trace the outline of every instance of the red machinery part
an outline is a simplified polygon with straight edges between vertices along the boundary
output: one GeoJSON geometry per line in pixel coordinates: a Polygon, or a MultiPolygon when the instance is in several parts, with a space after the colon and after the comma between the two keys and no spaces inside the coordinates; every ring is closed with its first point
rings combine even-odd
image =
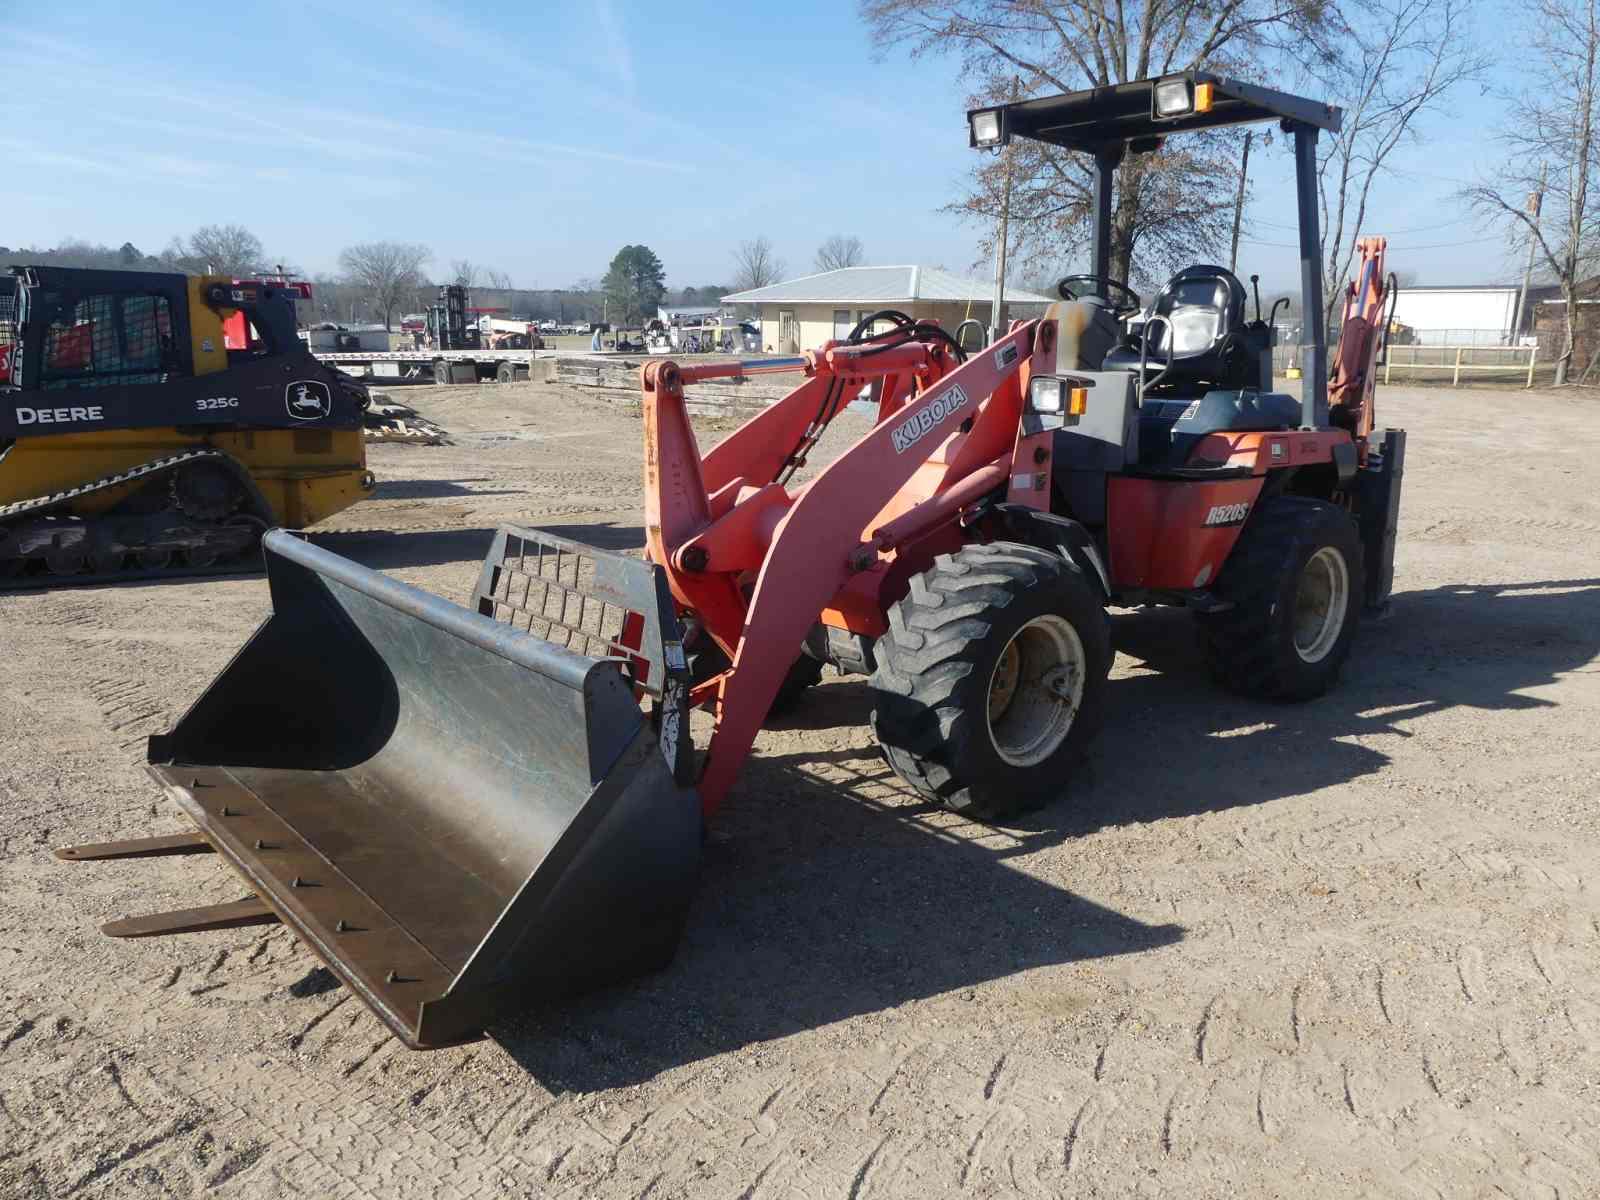
{"type": "Polygon", "coordinates": [[[1358,240],[1357,249],[1360,264],[1354,280],[1346,284],[1342,326],[1329,385],[1329,407],[1337,422],[1349,429],[1365,460],[1367,439],[1375,424],[1374,406],[1377,359],[1388,338],[1386,309],[1392,288],[1385,270],[1386,237],[1369,237],[1358,240]]]}
{"type": "Polygon", "coordinates": [[[672,592],[728,654],[732,665],[719,679],[714,705],[715,725],[699,789],[708,814],[724,800],[788,670],[820,612],[858,633],[879,634],[886,602],[872,593],[911,562],[926,567],[941,528],[950,529],[958,509],[1006,482],[1034,353],[1046,370],[1054,347],[1052,322],[1023,324],[960,366],[940,342],[910,340],[898,345],[834,344],[805,356],[809,379],[702,457],[682,399],[685,381],[746,373],[736,363],[684,369],[665,362],[643,368],[646,529],[650,558],[666,567],[672,592]],[[880,412],[888,415],[805,486],[778,482],[812,435],[874,380],[880,386],[880,412]],[[913,379],[919,390],[906,400],[913,379]]]}
{"type": "Polygon", "coordinates": [[[1213,582],[1237,539],[1264,481],[1260,476],[1205,482],[1114,476],[1108,480],[1108,514],[1110,570],[1114,586],[1123,589],[1185,590],[1203,588],[1213,582]]]}

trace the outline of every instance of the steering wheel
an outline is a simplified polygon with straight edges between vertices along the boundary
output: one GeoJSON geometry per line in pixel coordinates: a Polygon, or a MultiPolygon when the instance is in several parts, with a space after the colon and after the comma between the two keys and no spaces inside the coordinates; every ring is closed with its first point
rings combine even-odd
{"type": "Polygon", "coordinates": [[[1085,295],[1102,295],[1112,306],[1114,314],[1120,318],[1139,311],[1144,307],[1142,298],[1127,285],[1107,277],[1088,274],[1066,276],[1056,286],[1061,299],[1072,300],[1078,299],[1078,292],[1068,285],[1076,283],[1090,285],[1082,289],[1085,295]],[[1124,303],[1115,303],[1109,293],[1113,290],[1121,294],[1124,303]]]}

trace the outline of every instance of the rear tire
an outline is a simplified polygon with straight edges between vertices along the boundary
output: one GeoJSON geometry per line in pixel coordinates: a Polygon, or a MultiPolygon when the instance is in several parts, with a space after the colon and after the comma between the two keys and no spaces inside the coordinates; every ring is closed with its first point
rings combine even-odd
{"type": "Polygon", "coordinates": [[[515,367],[510,362],[500,362],[496,368],[496,381],[503,384],[514,382],[516,377],[515,367]]]}
{"type": "Polygon", "coordinates": [[[889,629],[875,644],[873,731],[891,768],[920,794],[975,819],[1001,819],[1039,807],[1063,793],[1073,765],[1101,721],[1112,654],[1107,619],[1094,589],[1077,566],[1060,556],[1022,544],[999,542],[972,546],[939,557],[928,571],[912,578],[909,594],[889,610],[889,629]]]}
{"type": "Polygon", "coordinates": [[[1213,675],[1227,689],[1255,698],[1301,702],[1319,696],[1332,687],[1350,650],[1364,592],[1362,547],[1355,522],[1343,509],[1322,500],[1280,495],[1259,504],[1225,564],[1213,590],[1233,608],[1197,616],[1202,646],[1213,675]]]}

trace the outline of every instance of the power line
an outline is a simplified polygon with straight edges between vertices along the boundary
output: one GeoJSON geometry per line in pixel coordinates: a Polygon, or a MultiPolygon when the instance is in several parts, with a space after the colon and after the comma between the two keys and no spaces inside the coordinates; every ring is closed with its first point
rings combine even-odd
{"type": "Polygon", "coordinates": [[[1442,248],[1498,242],[1503,243],[1507,240],[1503,237],[1490,236],[1472,239],[1424,244],[1402,244],[1395,248],[1403,250],[1413,250],[1442,248]]]}
{"type": "MultiPolygon", "coordinates": [[[[1418,244],[1391,244],[1390,249],[1408,251],[1482,244],[1492,242],[1505,242],[1503,237],[1485,237],[1458,241],[1418,244]]],[[[1266,241],[1243,236],[1240,241],[1253,245],[1283,249],[1299,249],[1298,243],[1282,243],[1266,241]]]]}
{"type": "MultiPolygon", "coordinates": [[[[1472,223],[1475,219],[1470,217],[1449,221],[1437,222],[1424,226],[1385,231],[1386,235],[1399,235],[1417,232],[1424,232],[1472,223]]],[[[1267,226],[1272,228],[1296,231],[1299,226],[1293,223],[1283,223],[1259,219],[1252,219],[1246,223],[1253,225],[1267,226]]]]}

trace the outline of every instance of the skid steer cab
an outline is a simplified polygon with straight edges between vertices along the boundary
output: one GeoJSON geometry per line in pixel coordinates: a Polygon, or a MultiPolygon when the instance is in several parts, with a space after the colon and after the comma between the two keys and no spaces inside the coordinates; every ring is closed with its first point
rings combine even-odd
{"type": "Polygon", "coordinates": [[[309,294],[309,285],[149,272],[31,266],[15,268],[0,281],[0,587],[119,581],[132,578],[254,568],[260,533],[271,525],[309,526],[358,501],[372,490],[362,431],[366,389],[313,358],[296,336],[295,299],[309,294]]]}
{"type": "Polygon", "coordinates": [[[641,370],[646,556],[634,558],[525,528],[502,528],[485,558],[470,609],[459,608],[276,531],[264,540],[274,613],[174,729],[149,741],[149,770],[198,828],[193,836],[67,849],[75,860],[215,849],[249,882],[248,900],[118,922],[107,931],[131,936],[280,918],[413,1047],[470,1036],[507,1005],[652,968],[670,956],[694,886],[702,824],[726,800],[765,720],[817,681],[824,664],[871,677],[873,730],[889,764],[914,791],[977,819],[1004,819],[1063,794],[1105,708],[1111,654],[1107,606],[1164,604],[1191,608],[1221,682],[1272,700],[1307,700],[1330,686],[1349,652],[1359,610],[1388,597],[1404,435],[1372,433],[1373,382],[1387,297],[1382,239],[1365,240],[1331,385],[1324,371],[1313,176],[1317,131],[1339,127],[1337,109],[1230,80],[1190,74],[982,110],[969,117],[975,145],[1028,136],[1092,154],[1098,174],[1093,271],[1063,282],[1061,302],[972,353],[939,325],[888,309],[800,359],[679,365],[658,359],[641,370]],[[1295,138],[1312,362],[1299,398],[1272,390],[1270,321],[1245,318],[1243,286],[1227,271],[1201,264],[1178,272],[1132,329],[1145,301],[1108,275],[1110,202],[1117,165],[1186,130],[1270,119],[1295,138]],[[699,446],[685,406],[686,384],[800,370],[800,385],[707,451],[699,446]],[[829,422],[869,390],[878,408],[872,430],[803,479],[829,422]],[[689,715],[710,710],[710,737],[694,745],[689,715]]]}

